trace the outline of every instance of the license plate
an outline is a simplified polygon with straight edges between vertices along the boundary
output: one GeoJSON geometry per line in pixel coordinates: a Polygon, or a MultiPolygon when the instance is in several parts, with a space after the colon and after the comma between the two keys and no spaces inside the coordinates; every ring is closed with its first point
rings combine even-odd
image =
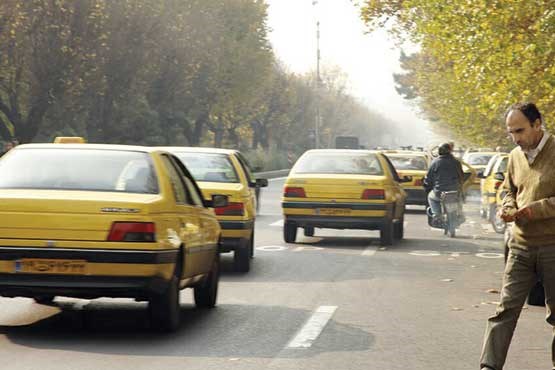
{"type": "Polygon", "coordinates": [[[315,214],[320,215],[348,215],[351,213],[351,209],[339,208],[321,208],[315,210],[315,214]]]}
{"type": "Polygon", "coordinates": [[[79,275],[86,274],[86,261],[82,260],[78,260],[32,259],[22,259],[15,261],[14,271],[17,273],[53,274],[62,274],[79,275]]]}

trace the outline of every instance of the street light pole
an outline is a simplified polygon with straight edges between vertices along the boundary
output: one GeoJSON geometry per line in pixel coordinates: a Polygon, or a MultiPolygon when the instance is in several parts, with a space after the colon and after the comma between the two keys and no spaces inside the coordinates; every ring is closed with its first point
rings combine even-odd
{"type": "MultiPolygon", "coordinates": [[[[320,122],[321,118],[320,115],[320,23],[318,19],[316,23],[317,28],[316,33],[317,47],[316,54],[317,58],[316,71],[316,109],[315,128],[314,133],[315,131],[315,148],[318,149],[320,145],[319,134],[320,122]]],[[[313,1],[313,5],[317,5],[317,1],[313,1]]]]}

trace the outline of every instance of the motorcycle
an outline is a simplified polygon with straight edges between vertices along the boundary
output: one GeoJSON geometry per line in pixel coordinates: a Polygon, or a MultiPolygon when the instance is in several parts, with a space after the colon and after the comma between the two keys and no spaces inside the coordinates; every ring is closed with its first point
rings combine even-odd
{"type": "Polygon", "coordinates": [[[448,191],[440,193],[441,215],[439,220],[434,220],[431,207],[427,207],[428,223],[430,227],[442,229],[444,230],[444,235],[448,235],[453,239],[456,235],[456,230],[465,220],[462,209],[462,202],[460,194],[458,191],[448,191]]]}

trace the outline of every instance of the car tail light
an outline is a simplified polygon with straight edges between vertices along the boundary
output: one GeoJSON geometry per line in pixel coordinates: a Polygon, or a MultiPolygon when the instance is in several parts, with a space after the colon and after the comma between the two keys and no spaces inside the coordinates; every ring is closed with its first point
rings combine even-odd
{"type": "Polygon", "coordinates": [[[219,207],[215,208],[215,211],[216,215],[225,216],[243,216],[244,214],[244,204],[239,202],[229,202],[227,206],[225,207],[219,207]]]}
{"type": "Polygon", "coordinates": [[[154,242],[156,238],[155,235],[155,224],[150,222],[113,222],[110,232],[108,236],[108,241],[117,242],[154,242]]]}
{"type": "Polygon", "coordinates": [[[504,182],[500,181],[497,181],[494,186],[495,190],[499,189],[499,188],[502,184],[504,182]]]}
{"type": "Polygon", "coordinates": [[[421,178],[417,178],[419,179],[415,179],[414,184],[416,186],[422,186],[423,184],[423,179],[421,178]]]}
{"type": "Polygon", "coordinates": [[[285,187],[284,192],[284,197],[296,197],[305,198],[306,196],[304,188],[300,187],[285,187]]]}
{"type": "Polygon", "coordinates": [[[385,199],[385,193],[384,189],[365,189],[362,195],[362,199],[385,199]]]}

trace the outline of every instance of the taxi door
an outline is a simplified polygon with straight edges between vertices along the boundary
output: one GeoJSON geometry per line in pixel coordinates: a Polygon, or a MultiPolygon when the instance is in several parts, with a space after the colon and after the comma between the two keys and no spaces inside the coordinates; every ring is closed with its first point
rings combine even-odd
{"type": "Polygon", "coordinates": [[[190,203],[187,189],[180,173],[179,167],[176,165],[174,159],[164,153],[161,157],[168,174],[175,199],[175,209],[179,223],[179,230],[176,230],[178,238],[184,246],[184,253],[182,262],[183,270],[187,275],[182,277],[191,277],[199,274],[203,272],[201,254],[203,246],[201,235],[201,228],[199,215],[193,204],[190,203]]]}

